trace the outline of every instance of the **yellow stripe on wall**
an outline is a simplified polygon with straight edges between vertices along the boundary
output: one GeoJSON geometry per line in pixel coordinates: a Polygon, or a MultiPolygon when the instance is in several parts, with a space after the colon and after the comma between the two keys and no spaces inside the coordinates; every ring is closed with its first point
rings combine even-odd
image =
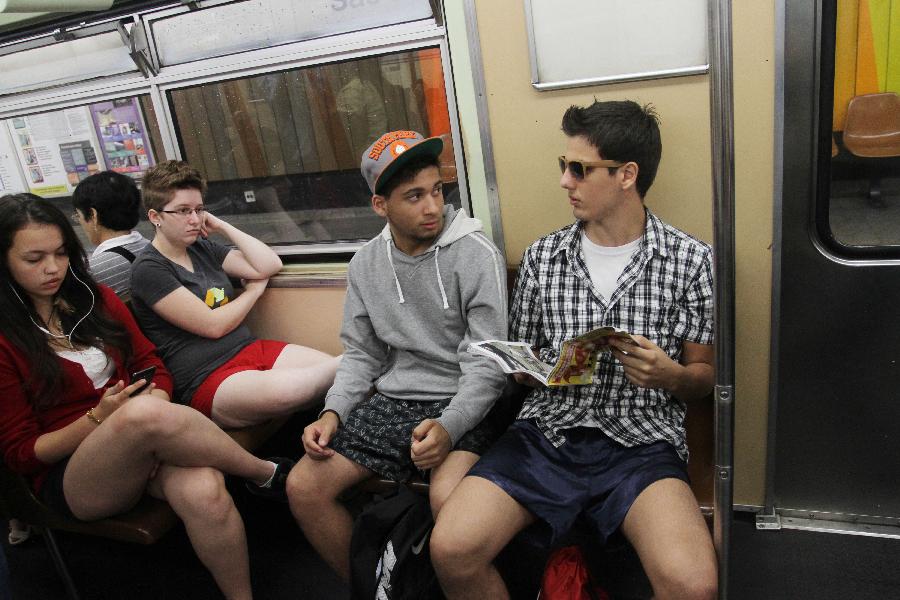
{"type": "Polygon", "coordinates": [[[877,92],[885,92],[888,66],[888,57],[890,41],[891,17],[892,0],[868,0],[875,68],[878,85],[877,92]]]}
{"type": "Polygon", "coordinates": [[[837,3],[834,91],[833,124],[833,130],[843,130],[848,103],[856,94],[856,73],[859,0],[842,0],[837,3]]]}
{"type": "Polygon", "coordinates": [[[859,7],[858,32],[856,83],[856,95],[876,93],[880,91],[873,35],[872,21],[870,12],[871,4],[870,0],[860,0],[859,7]]]}
{"type": "Polygon", "coordinates": [[[891,3],[890,15],[889,36],[887,55],[887,70],[885,80],[885,90],[900,94],[900,1],[895,1],[891,3]]]}

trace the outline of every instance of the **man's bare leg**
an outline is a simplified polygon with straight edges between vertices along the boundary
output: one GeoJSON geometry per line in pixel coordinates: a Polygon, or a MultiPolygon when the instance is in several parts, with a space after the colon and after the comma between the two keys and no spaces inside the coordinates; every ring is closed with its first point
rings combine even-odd
{"type": "Polygon", "coordinates": [[[441,508],[430,542],[431,556],[442,588],[448,600],[482,599],[503,600],[509,598],[505,584],[492,562],[497,555],[516,534],[534,521],[533,515],[495,484],[484,478],[469,476],[462,480],[441,508]]]}
{"type": "Polygon", "coordinates": [[[339,454],[320,460],[314,460],[305,455],[290,472],[286,487],[291,511],[307,539],[327,563],[345,580],[350,580],[350,546],[353,522],[350,514],[338,498],[348,488],[372,476],[372,471],[339,454]]]}
{"type": "Polygon", "coordinates": [[[457,450],[449,453],[445,460],[431,472],[429,496],[432,514],[436,517],[444,503],[453,491],[480,457],[474,453],[462,450],[457,450]]]}
{"type": "Polygon", "coordinates": [[[654,591],[656,600],[714,600],[717,595],[717,576],[716,555],[708,529],[690,487],[679,479],[670,478],[654,482],[638,495],[622,525],[622,531],[637,551],[654,591]]]}

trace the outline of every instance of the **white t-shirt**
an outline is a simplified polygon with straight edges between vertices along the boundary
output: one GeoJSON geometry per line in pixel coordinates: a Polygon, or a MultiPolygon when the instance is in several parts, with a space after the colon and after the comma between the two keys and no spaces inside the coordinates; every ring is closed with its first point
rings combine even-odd
{"type": "Polygon", "coordinates": [[[618,279],[630,261],[633,254],[640,246],[641,237],[633,241],[621,246],[614,247],[600,246],[591,241],[583,230],[581,234],[582,250],[582,255],[587,267],[593,286],[602,296],[604,300],[609,301],[617,286],[618,279]]]}

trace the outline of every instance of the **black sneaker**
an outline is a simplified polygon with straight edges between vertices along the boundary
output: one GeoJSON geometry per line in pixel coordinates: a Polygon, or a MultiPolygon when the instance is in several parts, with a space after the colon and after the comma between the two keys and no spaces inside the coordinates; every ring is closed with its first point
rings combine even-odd
{"type": "Polygon", "coordinates": [[[247,490],[253,494],[265,498],[282,502],[287,502],[286,489],[286,481],[289,473],[295,464],[295,461],[288,458],[278,457],[271,457],[266,459],[276,464],[275,473],[267,486],[258,485],[254,482],[248,480],[245,482],[247,490]]]}

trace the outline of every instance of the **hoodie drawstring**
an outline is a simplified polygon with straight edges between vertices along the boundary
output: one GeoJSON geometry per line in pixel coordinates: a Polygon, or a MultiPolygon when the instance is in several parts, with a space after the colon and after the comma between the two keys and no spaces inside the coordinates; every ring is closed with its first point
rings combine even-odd
{"type": "Polygon", "coordinates": [[[390,265],[394,276],[396,288],[398,293],[399,299],[399,303],[401,304],[405,303],[405,301],[400,284],[392,258],[392,254],[391,247],[392,241],[389,237],[386,241],[386,250],[390,265]]]}
{"type": "Polygon", "coordinates": [[[437,277],[443,303],[443,308],[448,310],[449,306],[447,298],[440,273],[438,260],[439,246],[435,246],[435,262],[437,277]]]}

